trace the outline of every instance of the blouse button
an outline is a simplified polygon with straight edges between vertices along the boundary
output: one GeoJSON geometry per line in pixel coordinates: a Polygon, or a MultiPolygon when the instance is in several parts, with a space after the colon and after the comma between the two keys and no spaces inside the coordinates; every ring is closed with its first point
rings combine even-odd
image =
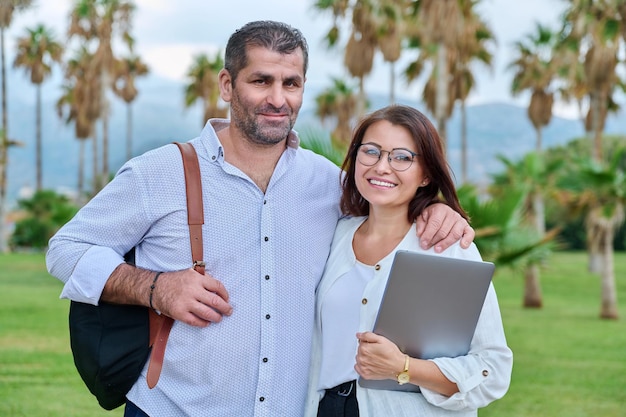
{"type": "Polygon", "coordinates": [[[378,263],[377,265],[376,263],[375,268],[376,271],[380,270],[381,267],[378,263]]]}
{"type": "Polygon", "coordinates": [[[367,298],[363,298],[362,300],[362,304],[365,305],[366,305],[368,301],[367,298]]]}
{"type": "Polygon", "coordinates": [[[483,370],[482,373],[483,376],[486,377],[487,377],[489,373],[488,370],[483,370]]]}

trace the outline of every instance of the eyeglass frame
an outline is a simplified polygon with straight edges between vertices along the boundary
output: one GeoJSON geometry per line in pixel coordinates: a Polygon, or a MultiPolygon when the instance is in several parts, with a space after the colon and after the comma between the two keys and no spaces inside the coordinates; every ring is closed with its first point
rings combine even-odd
{"type": "Polygon", "coordinates": [[[366,143],[362,143],[357,147],[356,152],[355,159],[357,161],[365,166],[371,167],[377,165],[380,161],[384,152],[388,153],[387,160],[390,168],[397,172],[403,172],[409,169],[412,165],[416,157],[420,155],[406,148],[394,148],[389,151],[383,149],[377,144],[370,142],[366,143]],[[404,169],[399,170],[392,166],[392,162],[391,153],[398,150],[405,151],[409,153],[412,156],[411,163],[404,169]],[[378,159],[374,163],[369,165],[364,163],[360,160],[359,155],[361,147],[367,145],[376,148],[379,152],[378,159]]]}

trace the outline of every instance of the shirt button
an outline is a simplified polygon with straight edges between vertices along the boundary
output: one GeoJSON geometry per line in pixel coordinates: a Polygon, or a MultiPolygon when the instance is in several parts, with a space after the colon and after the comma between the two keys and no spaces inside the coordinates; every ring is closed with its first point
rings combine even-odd
{"type": "Polygon", "coordinates": [[[381,267],[378,263],[376,266],[375,264],[375,269],[376,271],[380,270],[381,267]]]}
{"type": "Polygon", "coordinates": [[[268,319],[270,319],[270,314],[266,314],[265,318],[268,319]]]}
{"type": "Polygon", "coordinates": [[[486,377],[490,374],[489,373],[488,370],[483,370],[482,373],[483,376],[486,377]]]}
{"type": "Polygon", "coordinates": [[[270,278],[270,276],[269,275],[265,275],[265,280],[269,280],[270,278]]]}
{"type": "Polygon", "coordinates": [[[266,236],[264,239],[266,242],[269,240],[269,237],[266,236]]]}
{"type": "Polygon", "coordinates": [[[363,298],[361,302],[362,302],[363,305],[366,305],[368,301],[367,298],[363,298]]]}
{"type": "Polygon", "coordinates": [[[268,361],[268,358],[264,358],[261,360],[265,363],[269,362],[268,361]]]}
{"type": "Polygon", "coordinates": [[[260,397],[259,400],[261,402],[262,402],[266,399],[264,397],[260,397]]]}

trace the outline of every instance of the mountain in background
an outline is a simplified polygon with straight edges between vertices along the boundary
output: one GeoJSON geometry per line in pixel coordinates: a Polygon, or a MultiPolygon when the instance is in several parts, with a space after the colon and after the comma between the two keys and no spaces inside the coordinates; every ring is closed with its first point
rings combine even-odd
{"type": "MultiPolygon", "coordinates": [[[[535,133],[524,108],[510,104],[493,103],[467,107],[468,170],[470,174],[470,181],[479,183],[489,181],[489,174],[498,172],[504,167],[495,157],[500,154],[514,160],[533,150],[535,145],[535,133]]],[[[199,106],[185,110],[183,104],[183,84],[151,77],[138,82],[140,93],[133,105],[133,156],[174,141],[185,141],[197,137],[203,125],[199,106]]],[[[9,138],[23,142],[24,146],[10,149],[7,199],[10,205],[30,192],[35,185],[34,120],[34,86],[9,74],[9,138]]],[[[59,87],[48,87],[43,96],[43,188],[74,192],[77,187],[79,145],[74,136],[73,126],[66,125],[56,115],[55,104],[60,94],[59,87]]],[[[109,169],[115,173],[125,161],[126,109],[121,99],[113,98],[109,130],[109,169]]],[[[561,145],[584,134],[581,121],[554,117],[543,133],[543,143],[545,148],[561,145]]],[[[448,159],[457,179],[461,177],[460,158],[460,114],[457,110],[448,123],[448,159]]],[[[315,91],[307,89],[304,103],[295,129],[303,132],[310,128],[320,131],[321,125],[314,114],[315,91]]],[[[611,116],[607,123],[606,133],[626,133],[626,117],[611,116]]],[[[370,109],[386,106],[388,99],[382,95],[370,95],[370,109]]],[[[86,146],[86,174],[90,179],[92,171],[91,141],[86,146]]],[[[421,110],[425,108],[415,100],[399,99],[400,103],[414,106],[421,110]]]]}

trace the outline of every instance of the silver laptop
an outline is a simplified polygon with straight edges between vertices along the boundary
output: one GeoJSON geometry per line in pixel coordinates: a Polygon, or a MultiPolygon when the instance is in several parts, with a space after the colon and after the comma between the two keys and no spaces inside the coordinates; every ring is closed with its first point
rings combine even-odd
{"type": "MultiPolygon", "coordinates": [[[[451,258],[407,251],[397,251],[392,266],[373,331],[388,338],[398,345],[400,350],[415,358],[428,359],[439,357],[455,357],[467,354],[495,268],[494,263],[451,258]]],[[[401,385],[395,380],[367,380],[360,378],[359,383],[362,387],[404,391],[419,391],[419,387],[412,384],[401,385]]]]}

